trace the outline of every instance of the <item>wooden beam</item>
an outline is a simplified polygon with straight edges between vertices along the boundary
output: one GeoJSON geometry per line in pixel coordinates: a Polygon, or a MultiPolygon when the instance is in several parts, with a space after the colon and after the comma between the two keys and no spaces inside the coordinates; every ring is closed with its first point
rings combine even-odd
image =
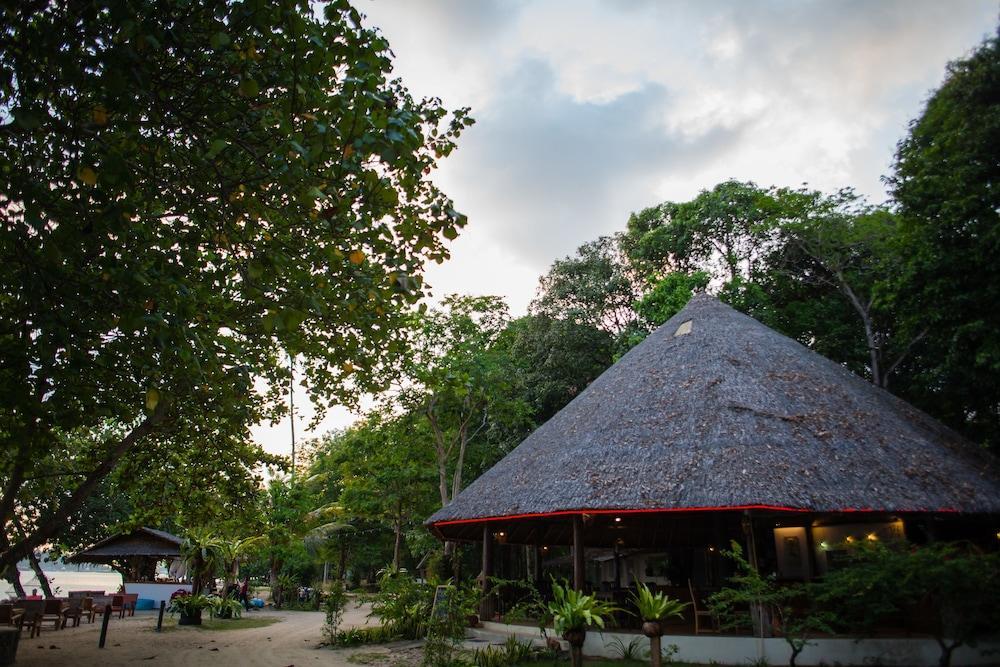
{"type": "Polygon", "coordinates": [[[583,523],[581,515],[574,515],[572,527],[573,542],[574,588],[579,591],[583,591],[585,582],[585,569],[583,531],[583,523]]]}
{"type": "Polygon", "coordinates": [[[482,585],[483,593],[486,594],[489,589],[489,578],[494,576],[494,542],[492,530],[489,523],[484,523],[483,528],[482,569],[482,574],[483,578],[482,585]]]}

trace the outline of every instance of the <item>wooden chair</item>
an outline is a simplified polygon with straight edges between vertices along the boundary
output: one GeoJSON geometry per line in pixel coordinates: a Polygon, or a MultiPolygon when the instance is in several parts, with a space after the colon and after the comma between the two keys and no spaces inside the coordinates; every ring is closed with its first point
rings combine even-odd
{"type": "Polygon", "coordinates": [[[62,614],[64,606],[63,600],[58,598],[48,598],[43,601],[42,618],[42,622],[51,621],[53,624],[53,629],[57,630],[62,628],[64,619],[62,614]]]}
{"type": "Polygon", "coordinates": [[[703,607],[699,608],[699,601],[690,579],[688,579],[688,587],[691,598],[691,606],[694,617],[695,625],[695,635],[699,634],[702,630],[701,623],[703,618],[708,620],[712,628],[704,631],[709,632],[718,632],[718,620],[713,613],[703,607]]]}
{"type": "Polygon", "coordinates": [[[0,604],[0,625],[9,626],[17,626],[20,624],[22,613],[15,612],[13,604],[6,603],[4,604],[0,604]]]}
{"type": "Polygon", "coordinates": [[[127,611],[129,616],[134,616],[136,605],[140,594],[130,594],[126,593],[124,596],[124,606],[127,611]]]}
{"type": "Polygon", "coordinates": [[[63,619],[62,626],[64,629],[71,620],[72,622],[72,627],[79,627],[83,613],[82,604],[84,599],[77,597],[68,599],[68,604],[63,610],[63,619]]]}
{"type": "Polygon", "coordinates": [[[20,631],[27,627],[30,630],[29,637],[33,638],[40,635],[42,627],[42,622],[44,611],[44,600],[32,600],[22,599],[17,602],[18,607],[23,609],[19,625],[20,631]]]}
{"type": "Polygon", "coordinates": [[[125,604],[125,595],[113,595],[111,598],[112,613],[118,613],[120,618],[124,617],[126,609],[125,604]]]}
{"type": "Polygon", "coordinates": [[[98,610],[94,602],[94,597],[84,597],[81,602],[81,616],[86,616],[89,623],[93,623],[98,610]]]}

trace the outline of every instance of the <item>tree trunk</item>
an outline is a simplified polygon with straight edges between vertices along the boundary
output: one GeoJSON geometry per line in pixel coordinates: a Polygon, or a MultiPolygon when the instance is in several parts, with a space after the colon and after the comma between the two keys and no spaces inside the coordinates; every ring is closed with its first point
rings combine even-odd
{"type": "Polygon", "coordinates": [[[10,567],[7,567],[5,571],[4,578],[9,579],[16,594],[20,598],[26,598],[26,593],[20,579],[20,571],[14,566],[10,567]]]}
{"type": "Polygon", "coordinates": [[[401,521],[397,519],[394,523],[394,529],[395,537],[393,553],[392,567],[394,571],[399,571],[400,566],[402,535],[402,528],[401,521]]]}
{"type": "Polygon", "coordinates": [[[961,642],[954,642],[950,644],[946,644],[942,639],[937,639],[938,642],[941,649],[941,655],[939,659],[939,667],[950,667],[952,658],[953,651],[961,645],[961,642]]]}
{"type": "MultiPolygon", "coordinates": [[[[80,509],[97,488],[100,483],[114,468],[121,459],[132,447],[152,433],[165,416],[165,401],[161,401],[155,413],[148,417],[106,452],[100,464],[88,474],[82,483],[73,490],[69,498],[64,502],[59,504],[58,508],[38,521],[34,531],[14,544],[5,546],[0,556],[0,570],[19,561],[52,538],[63,528],[71,516],[80,509]]],[[[0,505],[5,511],[8,505],[13,506],[14,498],[0,500],[0,505]]]]}
{"type": "Polygon", "coordinates": [[[54,597],[47,577],[41,567],[41,565],[34,551],[32,551],[28,556],[29,563],[38,580],[43,593],[46,598],[50,598],[54,597]]]}
{"type": "Polygon", "coordinates": [[[650,640],[650,651],[651,667],[661,667],[662,658],[661,649],[661,636],[654,636],[649,638],[650,640]]]}
{"type": "Polygon", "coordinates": [[[345,543],[341,544],[339,563],[338,566],[338,578],[342,581],[346,581],[346,568],[348,553],[348,549],[345,543]]]}

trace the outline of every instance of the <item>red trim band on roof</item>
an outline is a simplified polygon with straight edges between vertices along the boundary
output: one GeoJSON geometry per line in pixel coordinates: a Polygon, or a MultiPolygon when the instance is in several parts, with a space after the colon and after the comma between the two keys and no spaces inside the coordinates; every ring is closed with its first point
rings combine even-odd
{"type": "Polygon", "coordinates": [[[762,510],[795,513],[889,513],[930,512],[953,513],[958,511],[949,507],[935,510],[894,510],[863,508],[849,508],[821,511],[804,508],[758,504],[753,505],[715,506],[680,508],[602,509],[584,509],[496,516],[467,519],[446,520],[433,523],[433,527],[498,521],[592,514],[611,514],[620,515],[654,513],[673,513],[719,511],[762,510]]]}

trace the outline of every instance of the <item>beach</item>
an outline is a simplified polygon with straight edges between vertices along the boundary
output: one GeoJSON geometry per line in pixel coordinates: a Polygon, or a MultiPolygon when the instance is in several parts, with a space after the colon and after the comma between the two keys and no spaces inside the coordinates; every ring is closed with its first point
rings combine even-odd
{"type": "MultiPolygon", "coordinates": [[[[110,592],[117,591],[122,582],[121,575],[117,572],[58,570],[49,571],[45,569],[44,573],[49,580],[54,594],[58,596],[66,596],[69,591],[80,590],[96,590],[100,589],[110,592]]],[[[32,588],[37,588],[41,595],[41,590],[34,572],[30,570],[20,570],[20,580],[26,592],[30,593],[32,588]]],[[[14,596],[13,586],[6,580],[0,579],[0,599],[4,599],[14,596]]]]}

